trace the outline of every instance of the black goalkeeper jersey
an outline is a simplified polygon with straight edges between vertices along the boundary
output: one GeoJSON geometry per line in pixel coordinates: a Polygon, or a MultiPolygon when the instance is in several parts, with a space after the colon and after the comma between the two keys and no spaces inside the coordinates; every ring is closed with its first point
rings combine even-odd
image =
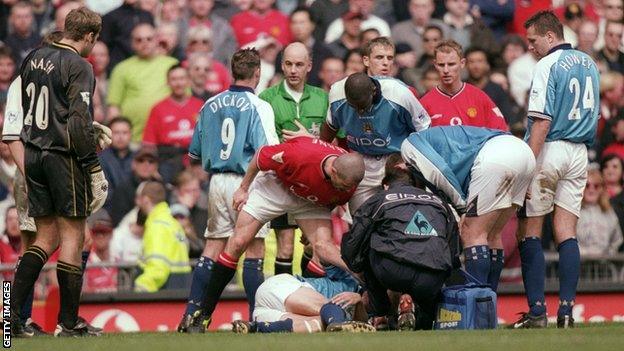
{"type": "MultiPolygon", "coordinates": [[[[91,126],[93,120],[92,95],[94,90],[95,82],[92,66],[72,47],[61,43],[53,43],[34,50],[27,56],[21,67],[20,73],[22,80],[22,105],[24,113],[24,126],[22,131],[21,138],[24,143],[39,149],[74,154],[76,141],[71,139],[83,137],[70,135],[68,124],[70,117],[78,117],[84,119],[84,125],[91,126]]],[[[90,134],[93,141],[93,128],[87,128],[87,136],[90,134]]],[[[96,153],[94,143],[92,152],[96,153]]]]}

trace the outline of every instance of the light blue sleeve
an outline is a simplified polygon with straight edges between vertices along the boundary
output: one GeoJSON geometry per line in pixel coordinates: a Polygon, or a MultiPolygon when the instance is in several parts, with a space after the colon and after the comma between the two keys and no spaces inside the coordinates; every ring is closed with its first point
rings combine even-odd
{"type": "Polygon", "coordinates": [[[202,129],[201,127],[202,123],[202,119],[203,113],[200,113],[200,116],[197,121],[189,148],[189,156],[194,159],[201,160],[202,153],[201,151],[202,129]]]}

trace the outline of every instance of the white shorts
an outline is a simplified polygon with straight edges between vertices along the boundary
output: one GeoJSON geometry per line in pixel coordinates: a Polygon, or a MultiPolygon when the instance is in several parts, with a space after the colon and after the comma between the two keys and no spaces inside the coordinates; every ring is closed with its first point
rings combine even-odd
{"type": "MultiPolygon", "coordinates": [[[[232,206],[234,192],[238,189],[243,178],[243,176],[233,173],[216,173],[211,176],[208,199],[209,217],[204,237],[214,239],[228,238],[233,234],[236,221],[238,217],[238,212],[232,206]]],[[[268,227],[264,226],[256,235],[256,238],[265,238],[268,233],[268,227]]]]}
{"type": "Polygon", "coordinates": [[[382,185],[382,181],[385,175],[385,165],[389,155],[374,156],[362,155],[364,160],[365,168],[365,174],[363,179],[358,186],[353,196],[349,201],[349,212],[352,214],[369,198],[383,189],[382,185]]]}
{"type": "Polygon", "coordinates": [[[485,143],[475,159],[471,172],[471,180],[469,185],[466,216],[479,216],[496,210],[508,208],[514,204],[522,206],[529,185],[534,171],[536,162],[531,149],[522,139],[509,135],[503,135],[491,139],[485,143]]]}
{"type": "Polygon", "coordinates": [[[301,219],[330,219],[330,209],[320,206],[308,200],[299,197],[288,190],[273,172],[260,172],[255,179],[252,184],[249,191],[249,197],[243,208],[243,210],[259,221],[265,223],[283,214],[287,213],[296,220],[301,219]]]}
{"type": "Polygon", "coordinates": [[[587,178],[587,167],[588,163],[587,148],[584,144],[561,141],[545,142],[537,161],[536,173],[530,185],[531,199],[526,201],[526,216],[531,217],[541,216],[552,212],[555,204],[579,217],[583,194],[587,178]]]}
{"type": "Polygon", "coordinates": [[[28,202],[26,185],[25,178],[19,170],[15,172],[14,185],[14,195],[16,207],[18,215],[19,227],[21,231],[37,232],[35,222],[33,217],[28,216],[28,202]]]}
{"type": "Polygon", "coordinates": [[[253,315],[253,320],[260,322],[272,322],[281,320],[282,316],[286,313],[285,302],[287,298],[301,287],[313,288],[309,283],[301,281],[289,274],[280,274],[269,278],[262,283],[257,290],[255,297],[255,305],[253,315]]]}

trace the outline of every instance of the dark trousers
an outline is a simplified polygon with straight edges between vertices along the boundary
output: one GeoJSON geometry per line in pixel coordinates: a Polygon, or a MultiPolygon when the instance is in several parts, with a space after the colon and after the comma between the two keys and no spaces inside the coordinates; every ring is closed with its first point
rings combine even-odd
{"type": "Polygon", "coordinates": [[[369,297],[370,305],[375,316],[384,316],[389,314],[391,304],[387,294],[387,290],[399,292],[410,295],[419,308],[416,317],[416,329],[432,329],[436,307],[441,289],[449,273],[445,271],[437,271],[400,262],[380,254],[370,249],[369,259],[370,265],[364,272],[364,276],[369,297]]]}

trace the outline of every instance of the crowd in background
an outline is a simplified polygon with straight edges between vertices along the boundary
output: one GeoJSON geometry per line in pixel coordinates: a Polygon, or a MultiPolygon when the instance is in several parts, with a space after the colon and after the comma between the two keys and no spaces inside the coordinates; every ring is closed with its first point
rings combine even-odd
{"type": "MultiPolygon", "coordinates": [[[[93,66],[96,82],[93,99],[94,119],[112,128],[112,146],[99,154],[110,188],[106,206],[90,218],[91,248],[90,262],[136,262],[142,255],[144,216],[140,215],[137,188],[142,181],[155,180],[166,183],[166,199],[172,214],[183,228],[189,243],[191,258],[199,257],[204,246],[203,235],[209,215],[207,197],[209,175],[186,155],[198,114],[205,100],[228,88],[232,81],[228,62],[236,48],[255,47],[261,53],[262,77],[256,94],[282,80],[282,48],[294,41],[303,42],[312,53],[312,67],[307,83],[328,91],[332,84],[350,74],[364,70],[361,48],[368,41],[379,36],[388,36],[395,42],[396,52],[391,74],[413,88],[421,96],[438,84],[440,79],[433,62],[434,49],[443,39],[453,39],[462,45],[467,61],[463,79],[487,93],[500,109],[511,132],[521,137],[525,131],[527,97],[536,60],[527,49],[523,22],[538,10],[553,8],[563,22],[566,41],[595,58],[601,72],[601,117],[595,143],[590,153],[590,167],[577,234],[582,255],[611,255],[623,250],[624,190],[624,0],[205,0],[87,0],[83,1],[41,0],[22,1],[1,0],[0,8],[0,114],[4,109],[7,89],[29,51],[38,46],[46,35],[63,29],[64,18],[72,9],[85,5],[103,16],[103,30],[88,60],[93,66]]],[[[12,192],[12,180],[16,167],[6,145],[0,144],[0,229],[4,234],[0,242],[0,263],[14,263],[19,253],[19,230],[12,192]]],[[[107,291],[116,288],[115,268],[102,268],[87,272],[85,290],[107,291]]],[[[514,223],[510,223],[507,237],[513,238],[514,223]]]]}

